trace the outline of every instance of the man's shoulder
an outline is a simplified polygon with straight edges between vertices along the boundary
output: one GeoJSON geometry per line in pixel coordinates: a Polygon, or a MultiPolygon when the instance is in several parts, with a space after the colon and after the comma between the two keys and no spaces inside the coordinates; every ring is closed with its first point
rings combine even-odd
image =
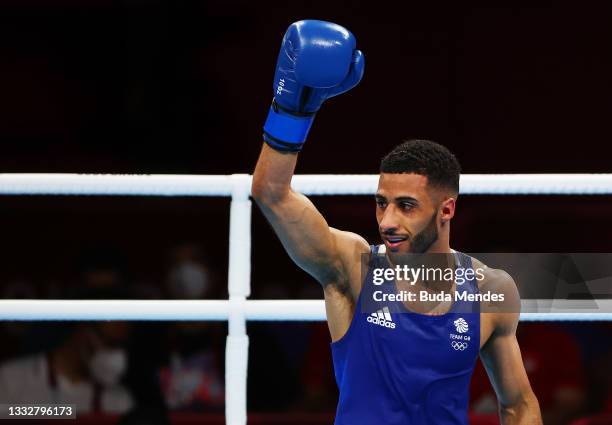
{"type": "Polygon", "coordinates": [[[479,275],[483,277],[477,281],[479,290],[492,290],[504,292],[511,291],[516,289],[516,284],[512,276],[504,270],[490,267],[479,259],[470,256],[472,263],[472,268],[480,272],[479,275]]]}
{"type": "Polygon", "coordinates": [[[339,248],[343,251],[353,252],[358,254],[369,253],[370,245],[367,240],[358,234],[353,232],[340,230],[332,227],[330,227],[332,234],[336,241],[338,249],[339,248]]]}
{"type": "Polygon", "coordinates": [[[346,273],[345,278],[350,279],[355,270],[361,270],[360,266],[370,253],[370,244],[361,236],[355,233],[331,228],[332,233],[334,237],[337,252],[343,265],[343,269],[346,273]]]}
{"type": "Polygon", "coordinates": [[[503,327],[512,325],[518,318],[521,308],[520,294],[514,279],[506,270],[490,267],[478,259],[472,257],[472,267],[480,272],[481,279],[477,279],[478,289],[481,294],[488,294],[491,301],[481,303],[480,307],[481,313],[487,313],[487,317],[503,327]]]}

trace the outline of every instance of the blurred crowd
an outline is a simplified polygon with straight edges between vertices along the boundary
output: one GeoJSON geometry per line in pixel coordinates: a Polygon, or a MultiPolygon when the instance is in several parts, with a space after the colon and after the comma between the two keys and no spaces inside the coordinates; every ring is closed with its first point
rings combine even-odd
{"type": "MultiPolygon", "coordinates": [[[[221,322],[2,322],[0,329],[0,403],[74,403],[81,414],[115,415],[124,424],[156,425],[170,423],[169,414],[173,412],[224,413],[224,356],[226,324],[221,322]]],[[[517,331],[525,366],[542,409],[545,425],[579,424],[581,418],[612,413],[612,326],[606,323],[549,323],[522,323],[517,331]]],[[[251,412],[334,412],[337,397],[329,345],[330,341],[325,323],[275,323],[249,322],[250,344],[248,386],[248,407],[251,412]]],[[[168,252],[163,274],[157,283],[134,281],[128,260],[114,248],[100,247],[84,252],[75,266],[79,276],[75,283],[44,287],[31,283],[26,276],[2,286],[3,298],[130,299],[208,299],[225,297],[226,285],[222,270],[213,263],[198,243],[184,243],[175,246],[168,252]]],[[[253,297],[264,299],[309,299],[322,297],[322,291],[314,281],[305,279],[294,283],[272,282],[255,286],[253,297]]],[[[472,379],[470,412],[474,415],[495,418],[498,401],[479,360],[472,379]]]]}
{"type": "MultiPolygon", "coordinates": [[[[123,415],[130,424],[167,424],[167,413],[172,410],[222,412],[224,404],[223,359],[225,324],[198,322],[67,322],[2,322],[0,333],[4,342],[0,347],[0,399],[2,403],[58,403],[75,404],[79,414],[123,415]]],[[[185,243],[174,247],[167,255],[166,273],[157,285],[132,281],[128,260],[112,247],[102,246],[87,250],[77,259],[78,280],[63,287],[56,284],[42,288],[24,278],[4,286],[3,298],[46,298],[44,294],[52,294],[52,298],[87,299],[204,299],[216,296],[218,276],[196,244],[185,243]]]]}

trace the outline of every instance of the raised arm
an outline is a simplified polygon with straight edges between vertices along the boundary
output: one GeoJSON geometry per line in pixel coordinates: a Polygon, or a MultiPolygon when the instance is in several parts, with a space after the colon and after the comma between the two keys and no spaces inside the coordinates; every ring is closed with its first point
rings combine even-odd
{"type": "Polygon", "coordinates": [[[274,100],[264,127],[264,144],[254,173],[252,195],[276,233],[293,261],[324,285],[345,279],[347,258],[366,247],[367,243],[356,235],[330,228],[323,217],[306,197],[293,191],[290,186],[297,159],[315,115],[323,102],[328,98],[344,92],[357,85],[363,74],[363,55],[355,49],[356,43],[354,36],[347,30],[335,24],[310,20],[293,23],[287,31],[282,42],[273,85],[274,100]]]}
{"type": "Polygon", "coordinates": [[[305,196],[292,190],[290,184],[297,158],[296,153],[280,153],[264,144],[254,173],[252,195],[282,243],[287,252],[294,262],[324,285],[345,280],[346,274],[346,263],[349,259],[351,250],[359,250],[359,243],[368,245],[355,235],[332,228],[328,224],[324,218],[309,199],[305,196]]]}

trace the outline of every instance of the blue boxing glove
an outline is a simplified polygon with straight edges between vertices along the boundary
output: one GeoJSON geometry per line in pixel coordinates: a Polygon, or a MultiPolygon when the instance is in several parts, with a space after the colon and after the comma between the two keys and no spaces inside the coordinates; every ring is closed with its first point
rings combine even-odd
{"type": "Polygon", "coordinates": [[[273,148],[280,151],[297,152],[301,150],[316,113],[326,99],[348,91],[360,82],[364,71],[364,58],[362,52],[356,49],[356,39],[348,30],[334,23],[315,20],[304,20],[292,24],[285,33],[278,58],[273,87],[274,98],[264,128],[264,140],[273,148]]]}

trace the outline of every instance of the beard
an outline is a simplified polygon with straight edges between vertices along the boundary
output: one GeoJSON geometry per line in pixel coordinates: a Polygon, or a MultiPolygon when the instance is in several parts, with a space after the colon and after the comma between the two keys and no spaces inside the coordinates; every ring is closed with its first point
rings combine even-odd
{"type": "Polygon", "coordinates": [[[437,241],[439,236],[437,228],[437,212],[435,212],[427,225],[424,230],[417,234],[413,237],[410,246],[410,253],[424,253],[430,248],[433,243],[437,241]]]}

